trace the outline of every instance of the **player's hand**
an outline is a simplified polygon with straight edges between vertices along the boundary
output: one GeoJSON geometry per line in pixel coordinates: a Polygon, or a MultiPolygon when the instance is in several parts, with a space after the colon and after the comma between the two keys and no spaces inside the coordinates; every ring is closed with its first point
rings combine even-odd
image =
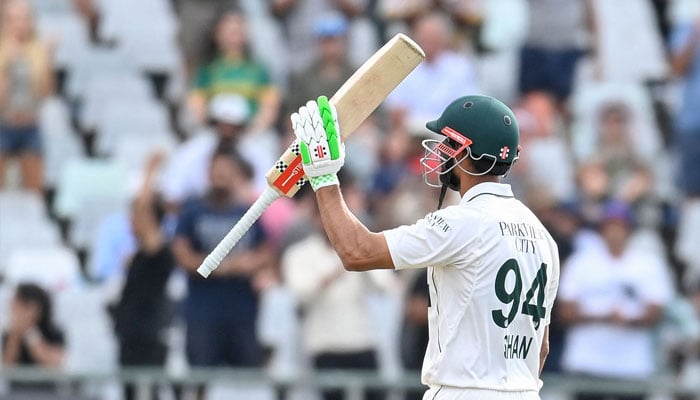
{"type": "Polygon", "coordinates": [[[337,173],[344,164],[345,151],[344,146],[341,142],[336,109],[329,102],[325,96],[320,96],[317,101],[310,101],[297,112],[291,115],[292,127],[300,145],[300,149],[304,171],[315,191],[324,186],[339,185],[337,173]]]}

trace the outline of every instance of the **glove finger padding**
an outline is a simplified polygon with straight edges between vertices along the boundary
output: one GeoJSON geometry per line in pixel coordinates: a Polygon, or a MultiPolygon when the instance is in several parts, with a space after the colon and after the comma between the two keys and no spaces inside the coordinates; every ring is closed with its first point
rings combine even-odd
{"type": "Polygon", "coordinates": [[[344,163],[344,146],[340,140],[340,135],[337,123],[337,112],[325,96],[320,96],[318,101],[310,101],[304,106],[300,107],[299,111],[291,116],[292,126],[295,134],[299,141],[301,156],[305,173],[310,178],[319,177],[324,179],[310,179],[315,191],[319,187],[338,183],[335,175],[344,163]]]}

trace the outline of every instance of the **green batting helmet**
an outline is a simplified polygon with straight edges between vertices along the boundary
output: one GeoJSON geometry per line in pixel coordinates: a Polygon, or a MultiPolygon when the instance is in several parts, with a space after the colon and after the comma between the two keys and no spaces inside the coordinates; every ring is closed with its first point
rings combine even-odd
{"type": "Polygon", "coordinates": [[[438,119],[427,123],[426,127],[433,132],[447,136],[447,141],[453,149],[460,150],[461,144],[459,136],[464,137],[472,159],[488,170],[482,172],[497,175],[504,175],[518,157],[519,149],[519,129],[515,116],[508,106],[493,97],[478,95],[459,97],[449,104],[438,119]]]}

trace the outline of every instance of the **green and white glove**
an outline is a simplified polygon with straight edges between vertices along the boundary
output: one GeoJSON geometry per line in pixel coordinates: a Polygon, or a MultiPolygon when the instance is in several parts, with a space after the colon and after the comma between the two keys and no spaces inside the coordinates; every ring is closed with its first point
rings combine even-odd
{"type": "Polygon", "coordinates": [[[344,164],[345,152],[344,145],[341,141],[336,110],[329,102],[326,96],[320,96],[317,101],[310,101],[297,112],[291,115],[292,127],[300,145],[300,149],[304,171],[309,180],[314,191],[322,187],[340,184],[336,175],[344,164]]]}

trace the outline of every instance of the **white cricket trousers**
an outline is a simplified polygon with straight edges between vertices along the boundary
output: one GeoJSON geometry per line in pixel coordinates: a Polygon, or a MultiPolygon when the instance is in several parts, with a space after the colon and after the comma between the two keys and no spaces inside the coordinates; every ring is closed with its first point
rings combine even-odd
{"type": "Polygon", "coordinates": [[[441,386],[435,386],[428,389],[423,396],[423,400],[540,400],[539,393],[534,391],[511,392],[469,388],[470,389],[441,386]]]}

